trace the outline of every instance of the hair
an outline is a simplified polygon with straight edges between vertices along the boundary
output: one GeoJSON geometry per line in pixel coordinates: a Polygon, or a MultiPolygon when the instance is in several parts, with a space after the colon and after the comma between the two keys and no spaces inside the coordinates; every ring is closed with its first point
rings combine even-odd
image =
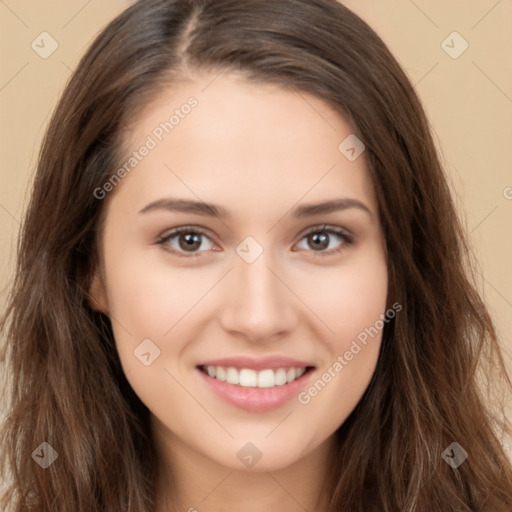
{"type": "Polygon", "coordinates": [[[365,154],[376,191],[388,258],[389,302],[399,301],[403,311],[385,326],[376,370],[360,402],[337,431],[328,487],[331,511],[433,512],[470,511],[505,512],[512,503],[512,467],[498,433],[512,435],[503,407],[495,407],[503,386],[511,387],[493,322],[477,290],[476,267],[437,152],[427,118],[410,81],[381,39],[366,23],[336,0],[140,0],[124,11],[100,33],[81,60],[64,91],[49,124],[40,152],[30,201],[20,233],[15,275],[1,327],[5,340],[0,358],[9,377],[8,408],[1,433],[0,470],[9,484],[0,504],[1,510],[50,512],[154,511],[157,452],[149,432],[149,412],[128,383],[117,355],[109,317],[91,308],[88,292],[97,264],[101,220],[108,198],[99,202],[93,191],[112,177],[123,156],[125,128],[160,90],[199,71],[240,73],[249,80],[291,87],[323,99],[345,117],[366,146],[365,154]],[[469,458],[455,470],[442,459],[442,452],[454,441],[469,452],[469,458]],[[30,456],[45,441],[58,452],[58,461],[44,470],[30,456]]]}

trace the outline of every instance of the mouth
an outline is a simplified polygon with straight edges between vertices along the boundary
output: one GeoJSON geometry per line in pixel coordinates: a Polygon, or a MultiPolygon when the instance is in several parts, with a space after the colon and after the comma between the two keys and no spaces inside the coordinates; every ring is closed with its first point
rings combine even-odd
{"type": "Polygon", "coordinates": [[[206,362],[195,367],[199,376],[206,386],[207,392],[213,392],[212,396],[220,398],[225,402],[239,409],[251,412],[263,412],[276,409],[289,402],[314,378],[316,367],[300,361],[283,358],[264,359],[257,361],[246,358],[233,358],[206,362]]]}
{"type": "Polygon", "coordinates": [[[287,368],[283,367],[277,369],[269,368],[263,369],[258,371],[250,368],[242,368],[207,365],[201,365],[197,368],[209,377],[218,381],[241,387],[249,387],[265,389],[281,386],[292,383],[304,375],[304,374],[313,370],[313,366],[287,368]]]}

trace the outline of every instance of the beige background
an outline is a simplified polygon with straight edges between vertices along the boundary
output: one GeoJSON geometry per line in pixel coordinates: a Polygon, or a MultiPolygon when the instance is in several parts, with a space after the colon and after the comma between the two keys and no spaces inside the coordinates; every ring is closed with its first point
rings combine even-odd
{"type": "MultiPolygon", "coordinates": [[[[511,235],[512,201],[512,68],[509,64],[512,39],[512,0],[463,0],[447,1],[417,0],[346,0],[346,4],[364,18],[383,38],[405,69],[422,99],[430,119],[481,266],[481,289],[499,328],[508,365],[512,370],[512,239],[511,235]],[[454,30],[469,43],[468,49],[457,59],[451,58],[440,45],[454,30]]],[[[0,281],[0,306],[4,308],[6,291],[12,272],[17,231],[27,202],[27,187],[33,176],[39,145],[50,114],[74,67],[92,39],[104,25],[131,3],[126,0],[55,0],[42,2],[37,0],[0,0],[1,67],[0,72],[0,101],[1,117],[0,140],[0,224],[1,228],[0,281]],[[58,50],[44,60],[30,46],[44,30],[58,42],[58,50]]],[[[454,40],[454,49],[460,48],[460,41],[454,40]]]]}

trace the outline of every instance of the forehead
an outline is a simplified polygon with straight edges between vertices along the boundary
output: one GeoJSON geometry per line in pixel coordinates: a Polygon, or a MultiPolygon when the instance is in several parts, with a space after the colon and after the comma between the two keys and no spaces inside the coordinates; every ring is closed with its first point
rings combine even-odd
{"type": "Polygon", "coordinates": [[[143,157],[137,156],[137,160],[120,187],[138,205],[168,194],[205,199],[215,199],[215,203],[238,203],[249,208],[256,198],[260,200],[259,207],[265,204],[277,204],[282,209],[294,205],[307,195],[308,202],[319,198],[355,195],[375,203],[374,192],[364,155],[351,162],[340,149],[340,143],[353,136],[354,129],[335,109],[320,98],[298,90],[271,84],[250,82],[237,74],[201,74],[193,79],[179,82],[159,92],[130,123],[131,130],[126,140],[128,147],[125,164],[132,154],[147,146],[143,157]]]}

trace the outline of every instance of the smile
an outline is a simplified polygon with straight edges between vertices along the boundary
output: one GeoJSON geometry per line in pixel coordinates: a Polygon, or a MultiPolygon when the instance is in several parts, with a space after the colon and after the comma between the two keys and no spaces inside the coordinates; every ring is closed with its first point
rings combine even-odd
{"type": "Polygon", "coordinates": [[[251,412],[264,412],[278,409],[293,400],[298,394],[316,374],[316,367],[303,362],[278,357],[255,361],[248,358],[234,358],[208,362],[197,366],[195,370],[208,391],[226,403],[237,408],[251,412]]]}
{"type": "Polygon", "coordinates": [[[210,377],[222,382],[243,387],[268,388],[285,385],[294,381],[301,377],[307,371],[309,367],[292,368],[265,369],[258,371],[247,368],[238,369],[233,367],[211,366],[200,366],[199,369],[210,377]]]}

